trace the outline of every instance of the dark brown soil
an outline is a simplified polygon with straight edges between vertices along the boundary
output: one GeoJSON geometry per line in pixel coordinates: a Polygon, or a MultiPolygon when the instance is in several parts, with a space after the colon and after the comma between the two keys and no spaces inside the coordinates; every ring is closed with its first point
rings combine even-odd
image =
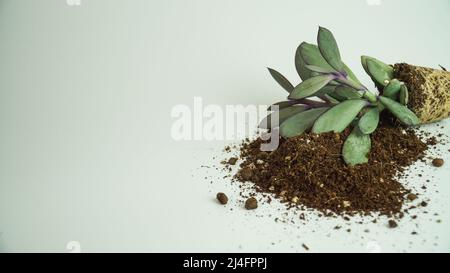
{"type": "Polygon", "coordinates": [[[389,220],[388,223],[389,227],[392,228],[396,228],[398,226],[397,222],[393,220],[389,220]]]}
{"type": "Polygon", "coordinates": [[[227,163],[230,165],[235,165],[238,159],[237,157],[233,157],[229,159],[227,163]]]}
{"type": "Polygon", "coordinates": [[[258,207],[256,198],[252,197],[251,197],[247,199],[245,203],[245,208],[248,210],[252,210],[257,208],[258,207]]]}
{"type": "Polygon", "coordinates": [[[394,77],[398,79],[406,84],[410,92],[410,99],[408,105],[409,109],[420,109],[424,107],[424,104],[427,98],[426,93],[420,92],[425,81],[425,78],[419,73],[414,73],[414,66],[404,63],[394,64],[394,77]]]}
{"type": "Polygon", "coordinates": [[[224,205],[228,203],[228,198],[225,193],[220,192],[218,193],[217,193],[216,197],[219,202],[224,205]]]}
{"type": "MultiPolygon", "coordinates": [[[[346,165],[342,159],[341,154],[342,144],[349,132],[345,130],[342,134],[333,133],[317,134],[307,133],[297,137],[282,141],[278,149],[272,152],[260,152],[261,139],[243,143],[240,157],[243,161],[240,165],[240,169],[234,178],[239,181],[251,181],[257,191],[271,194],[289,206],[297,206],[317,209],[327,215],[346,214],[352,215],[356,213],[365,214],[377,213],[387,215],[400,214],[403,203],[411,191],[406,189],[398,180],[407,166],[424,157],[424,153],[427,149],[427,143],[419,138],[412,130],[390,125],[385,121],[372,136],[372,148],[369,159],[369,163],[351,167],[346,165]]],[[[408,197],[412,199],[413,195],[408,197]]]]}
{"type": "Polygon", "coordinates": [[[436,158],[432,160],[432,163],[435,167],[439,167],[443,166],[444,162],[444,160],[440,158],[436,158]]]}
{"type": "Polygon", "coordinates": [[[417,195],[412,193],[411,193],[407,195],[407,199],[411,201],[413,201],[417,199],[417,195]]]}

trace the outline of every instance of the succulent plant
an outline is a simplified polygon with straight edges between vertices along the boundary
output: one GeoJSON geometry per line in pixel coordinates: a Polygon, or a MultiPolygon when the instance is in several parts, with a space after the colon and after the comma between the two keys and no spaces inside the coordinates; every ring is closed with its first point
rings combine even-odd
{"type": "MultiPolygon", "coordinates": [[[[405,84],[399,80],[394,78],[394,68],[372,57],[366,56],[361,57],[362,66],[372,79],[378,89],[370,90],[361,83],[347,65],[343,62],[334,36],[327,28],[319,27],[317,38],[318,45],[303,42],[298,47],[295,56],[295,65],[302,82],[295,86],[279,72],[273,69],[269,68],[270,75],[289,93],[287,100],[273,104],[278,107],[279,129],[281,136],[286,138],[299,135],[308,130],[315,133],[334,132],[341,132],[350,126],[354,127],[345,141],[342,150],[343,158],[347,164],[354,165],[368,162],[368,154],[371,148],[370,134],[374,132],[378,126],[380,113],[385,110],[389,111],[403,124],[413,126],[419,124],[420,120],[407,106],[408,98],[408,90],[405,84]],[[381,96],[378,90],[382,90],[381,96]]],[[[270,115],[261,122],[260,127],[267,129],[274,129],[270,122],[270,115]]]]}

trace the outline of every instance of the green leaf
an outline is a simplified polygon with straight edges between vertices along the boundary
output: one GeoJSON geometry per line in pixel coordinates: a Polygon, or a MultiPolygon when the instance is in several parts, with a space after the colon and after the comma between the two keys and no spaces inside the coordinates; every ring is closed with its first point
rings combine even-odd
{"type": "Polygon", "coordinates": [[[401,86],[401,82],[397,79],[392,79],[385,87],[383,90],[383,96],[390,98],[394,100],[396,99],[397,95],[400,90],[401,86]]]}
{"type": "Polygon", "coordinates": [[[285,120],[294,115],[310,109],[310,107],[305,105],[295,105],[280,110],[270,114],[263,119],[259,124],[259,128],[266,129],[277,127],[285,121],[285,120]],[[278,118],[279,120],[277,126],[272,124],[272,118],[276,118],[273,114],[278,114],[278,118]]]}
{"type": "Polygon", "coordinates": [[[322,133],[331,131],[338,132],[342,132],[353,120],[357,116],[359,112],[363,107],[367,105],[367,101],[362,99],[353,99],[344,101],[333,107],[322,115],[315,123],[313,127],[312,131],[316,133],[322,133]]]}
{"type": "Polygon", "coordinates": [[[301,54],[301,45],[299,45],[296,51],[295,58],[295,66],[298,74],[302,80],[303,81],[304,81],[310,78],[312,73],[307,69],[305,68],[306,64],[301,54]]]}
{"type": "Polygon", "coordinates": [[[403,84],[400,88],[399,101],[402,104],[406,106],[408,104],[409,98],[409,93],[406,85],[403,84]]]}
{"type": "Polygon", "coordinates": [[[344,63],[343,64],[343,68],[346,73],[347,73],[348,77],[354,81],[355,82],[359,84],[361,84],[361,82],[359,80],[350,68],[344,63]]]}
{"type": "Polygon", "coordinates": [[[325,86],[318,91],[313,95],[317,96],[326,94],[330,94],[333,93],[336,87],[337,86],[334,86],[329,84],[325,86]]]}
{"type": "MultiPolygon", "coordinates": [[[[297,48],[296,59],[296,68],[303,81],[310,77],[314,76],[318,74],[317,72],[312,72],[307,69],[303,66],[301,66],[302,61],[306,65],[310,65],[318,67],[331,71],[338,72],[334,68],[330,66],[321,54],[319,48],[315,45],[304,42],[297,48]],[[309,74],[306,78],[303,78],[300,73],[300,68],[306,69],[309,74]]],[[[348,66],[343,63],[343,67],[345,72],[347,73],[349,77],[358,83],[360,82],[353,73],[348,66]]],[[[306,75],[306,72],[301,72],[306,75]]]]}
{"type": "Polygon", "coordinates": [[[392,78],[389,75],[378,62],[376,62],[370,59],[366,61],[369,74],[376,83],[382,86],[386,86],[392,78]]]}
{"type": "Polygon", "coordinates": [[[394,71],[393,67],[386,64],[372,57],[366,56],[361,56],[361,62],[366,72],[372,79],[374,81],[378,88],[382,88],[386,85],[385,80],[390,80],[394,78],[394,71]],[[385,76],[382,76],[381,79],[376,79],[372,74],[369,69],[368,61],[370,61],[376,64],[371,66],[376,66],[375,70],[378,70],[385,74],[385,76]]]}
{"type": "Polygon", "coordinates": [[[278,106],[278,110],[280,110],[296,104],[299,104],[299,102],[295,100],[290,100],[288,101],[282,101],[275,103],[271,105],[267,108],[268,111],[272,110],[273,112],[274,108],[273,106],[278,106]]]}
{"type": "Polygon", "coordinates": [[[321,54],[330,66],[340,72],[344,71],[339,50],[335,39],[332,33],[327,29],[319,26],[318,38],[317,36],[318,46],[321,54]]]}
{"type": "Polygon", "coordinates": [[[345,163],[349,165],[363,164],[368,162],[368,158],[367,156],[370,151],[371,147],[371,141],[370,136],[361,132],[357,126],[352,131],[352,132],[347,138],[344,143],[342,152],[345,163]]]}
{"type": "Polygon", "coordinates": [[[329,108],[327,106],[322,108],[317,108],[305,111],[298,114],[292,116],[282,123],[280,127],[280,134],[286,138],[296,136],[301,134],[305,131],[309,129],[314,124],[315,120],[329,108]]]}
{"type": "Polygon", "coordinates": [[[313,72],[330,74],[335,72],[337,72],[333,69],[324,68],[312,65],[306,65],[305,67],[309,70],[313,72]]]}
{"type": "Polygon", "coordinates": [[[339,101],[343,101],[347,100],[347,98],[339,95],[337,93],[333,92],[329,93],[326,94],[333,98],[339,101]]]}
{"type": "Polygon", "coordinates": [[[404,105],[401,104],[393,100],[383,96],[380,96],[379,99],[382,104],[403,123],[407,125],[418,125],[420,122],[419,118],[410,110],[404,105]]]}
{"type": "Polygon", "coordinates": [[[304,62],[308,65],[312,65],[323,68],[327,69],[334,70],[327,62],[323,57],[320,52],[319,48],[315,45],[304,42],[300,45],[300,53],[303,58],[304,62]]]}
{"type": "Polygon", "coordinates": [[[356,90],[350,87],[342,85],[338,86],[337,86],[335,90],[335,93],[340,96],[348,99],[352,99],[361,98],[362,96],[363,95],[356,90]]]}
{"type": "Polygon", "coordinates": [[[293,91],[290,94],[288,98],[291,99],[299,99],[311,96],[324,87],[331,81],[334,79],[334,76],[326,75],[320,75],[308,79],[308,80],[304,81],[295,87],[293,91]]]}
{"type": "Polygon", "coordinates": [[[272,76],[287,92],[291,93],[294,88],[294,87],[282,74],[275,70],[270,68],[268,68],[269,71],[272,76]]]}
{"type": "Polygon", "coordinates": [[[333,105],[337,104],[341,102],[340,100],[333,98],[335,97],[330,96],[330,94],[324,94],[320,96],[319,97],[319,98],[333,105]]]}
{"type": "Polygon", "coordinates": [[[320,97],[321,96],[326,95],[338,101],[342,101],[346,100],[346,98],[339,95],[338,95],[334,92],[337,86],[331,85],[330,86],[331,82],[330,83],[315,93],[314,96],[320,97]]]}
{"type": "Polygon", "coordinates": [[[387,73],[390,79],[394,78],[394,68],[391,66],[375,58],[368,56],[361,56],[361,62],[363,67],[366,72],[366,73],[370,75],[369,68],[368,70],[367,60],[370,60],[377,63],[379,67],[387,73]]]}
{"type": "Polygon", "coordinates": [[[375,131],[378,125],[379,121],[379,111],[377,107],[373,107],[375,108],[372,108],[363,115],[359,120],[358,124],[360,131],[364,134],[370,134],[375,131]]]}

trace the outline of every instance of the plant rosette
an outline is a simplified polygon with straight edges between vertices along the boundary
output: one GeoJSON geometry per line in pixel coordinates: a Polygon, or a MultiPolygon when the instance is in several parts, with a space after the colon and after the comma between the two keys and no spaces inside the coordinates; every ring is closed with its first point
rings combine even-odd
{"type": "MultiPolygon", "coordinates": [[[[416,126],[420,124],[438,121],[450,116],[450,73],[445,70],[432,69],[402,63],[391,66],[375,58],[367,56],[361,56],[362,66],[374,82],[376,89],[370,90],[362,84],[351,70],[342,60],[336,40],[331,32],[327,28],[319,27],[317,38],[317,45],[304,42],[298,46],[295,56],[295,66],[302,82],[295,86],[285,77],[276,70],[269,68],[270,75],[289,93],[286,100],[272,104],[278,107],[279,119],[277,123],[282,137],[287,138],[298,136],[308,131],[319,134],[329,132],[340,133],[348,127],[353,127],[342,148],[342,155],[345,162],[349,165],[353,165],[367,163],[371,147],[370,135],[377,129],[382,111],[387,111],[406,126],[416,126]]],[[[265,129],[274,129],[275,125],[271,125],[272,116],[268,115],[261,123],[259,127],[265,129]]]]}

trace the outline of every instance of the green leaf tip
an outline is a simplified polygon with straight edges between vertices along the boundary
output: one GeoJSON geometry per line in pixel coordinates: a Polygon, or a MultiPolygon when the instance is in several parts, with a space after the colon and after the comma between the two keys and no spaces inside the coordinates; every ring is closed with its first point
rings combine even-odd
{"type": "Polygon", "coordinates": [[[379,99],[382,104],[395,116],[403,123],[406,125],[412,126],[417,125],[420,123],[420,119],[416,116],[414,112],[413,112],[404,105],[389,98],[380,95],[379,99]]]}
{"type": "Polygon", "coordinates": [[[369,73],[367,65],[367,60],[370,60],[376,62],[391,76],[393,76],[394,68],[391,66],[373,57],[365,55],[362,55],[361,58],[361,63],[364,69],[367,73],[369,73]]]}
{"type": "Polygon", "coordinates": [[[312,72],[305,68],[306,64],[301,54],[301,48],[303,43],[297,47],[297,48],[295,56],[295,66],[298,74],[303,81],[304,81],[311,77],[312,72]]]}
{"type": "Polygon", "coordinates": [[[388,65],[381,61],[375,58],[368,56],[363,56],[365,55],[361,56],[361,63],[363,67],[366,72],[378,86],[386,86],[387,82],[385,81],[391,81],[389,80],[393,79],[394,70],[392,66],[388,65]]]}
{"type": "Polygon", "coordinates": [[[284,89],[289,93],[291,93],[294,88],[294,87],[286,77],[285,77],[280,73],[274,69],[268,67],[269,72],[276,82],[284,89]]]}
{"type": "Polygon", "coordinates": [[[365,62],[367,63],[367,68],[369,72],[369,74],[375,82],[381,86],[386,86],[390,81],[392,79],[379,63],[371,59],[369,59],[365,62]]]}
{"type": "Polygon", "coordinates": [[[331,31],[323,27],[319,27],[317,38],[318,46],[321,54],[328,64],[335,69],[340,72],[344,72],[343,65],[338,47],[336,40],[333,35],[331,31]]]}
{"type": "Polygon", "coordinates": [[[325,60],[320,51],[318,46],[316,45],[305,42],[304,42],[300,44],[299,49],[299,53],[306,65],[311,65],[323,68],[325,69],[334,70],[334,68],[330,66],[326,60],[325,60]]]}

